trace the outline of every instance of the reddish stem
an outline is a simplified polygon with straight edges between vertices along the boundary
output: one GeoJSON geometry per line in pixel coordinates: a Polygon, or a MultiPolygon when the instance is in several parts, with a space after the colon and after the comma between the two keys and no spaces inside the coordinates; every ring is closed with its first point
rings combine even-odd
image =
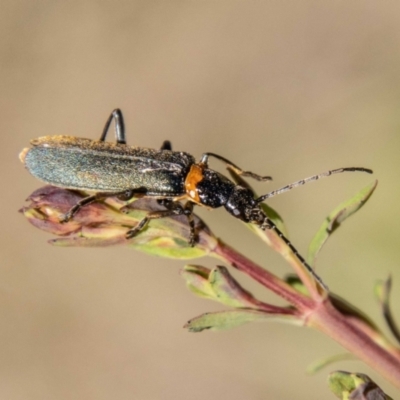
{"type": "Polygon", "coordinates": [[[378,332],[373,331],[362,323],[356,323],[336,309],[328,298],[316,301],[296,291],[289,285],[273,274],[253,262],[220,240],[213,254],[227,261],[234,267],[250,276],[261,284],[289,302],[297,308],[300,318],[304,320],[304,324],[323,332],[389,380],[396,386],[400,388],[400,350],[388,343],[384,337],[378,332]]]}
{"type": "Polygon", "coordinates": [[[295,290],[284,281],[247,258],[219,239],[218,244],[213,251],[213,254],[231,264],[235,268],[245,273],[293,305],[300,311],[308,311],[314,307],[314,301],[308,297],[295,290]]]}
{"type": "Polygon", "coordinates": [[[385,347],[383,347],[363,330],[361,325],[356,325],[352,323],[332,305],[331,301],[327,300],[310,313],[307,319],[307,325],[325,333],[349,351],[389,380],[396,387],[400,388],[400,350],[393,346],[385,343],[385,347]]]}

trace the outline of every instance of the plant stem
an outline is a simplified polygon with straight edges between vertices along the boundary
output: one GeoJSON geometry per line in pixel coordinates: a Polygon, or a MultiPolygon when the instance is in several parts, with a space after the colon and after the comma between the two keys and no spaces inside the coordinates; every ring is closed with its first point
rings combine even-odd
{"type": "Polygon", "coordinates": [[[328,298],[317,301],[297,292],[293,288],[276,276],[253,262],[220,240],[214,251],[214,255],[227,261],[234,267],[250,276],[261,284],[289,302],[297,308],[306,325],[314,328],[329,336],[350,352],[370,366],[400,389],[400,350],[392,345],[385,343],[385,347],[379,344],[377,340],[367,329],[363,329],[363,325],[354,323],[345,315],[336,309],[328,298]]]}
{"type": "Polygon", "coordinates": [[[383,347],[363,330],[361,326],[356,325],[352,323],[332,305],[328,298],[309,314],[306,325],[314,328],[328,335],[342,346],[367,364],[391,382],[391,383],[400,389],[400,350],[394,346],[390,346],[383,347]]]}
{"type": "Polygon", "coordinates": [[[307,311],[314,306],[314,301],[307,296],[302,294],[294,289],[280,278],[261,267],[219,239],[218,244],[212,254],[224,260],[229,263],[235,268],[245,273],[279,296],[283,298],[296,307],[300,311],[307,311]]]}

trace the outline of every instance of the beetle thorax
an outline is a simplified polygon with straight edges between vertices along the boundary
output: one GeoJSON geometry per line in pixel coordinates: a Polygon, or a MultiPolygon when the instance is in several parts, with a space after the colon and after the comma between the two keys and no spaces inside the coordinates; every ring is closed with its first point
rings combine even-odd
{"type": "Polygon", "coordinates": [[[226,204],[235,186],[230,180],[221,174],[213,170],[204,167],[200,164],[193,164],[185,180],[185,188],[187,197],[192,201],[200,205],[212,208],[217,208],[226,204]]]}

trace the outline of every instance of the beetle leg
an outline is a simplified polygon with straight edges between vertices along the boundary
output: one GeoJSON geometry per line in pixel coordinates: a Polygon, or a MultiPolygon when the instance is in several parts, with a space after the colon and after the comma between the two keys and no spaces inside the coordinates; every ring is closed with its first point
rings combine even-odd
{"type": "Polygon", "coordinates": [[[198,240],[198,236],[195,227],[195,222],[193,216],[193,211],[194,203],[193,203],[189,201],[185,204],[184,209],[184,213],[187,217],[189,225],[190,231],[189,243],[191,247],[195,247],[194,246],[198,240]]]}
{"type": "Polygon", "coordinates": [[[161,150],[172,150],[172,145],[170,141],[166,140],[165,140],[162,145],[161,148],[161,150]]]}
{"type": "Polygon", "coordinates": [[[208,161],[209,157],[213,157],[225,163],[227,166],[229,168],[235,172],[239,175],[245,177],[249,177],[259,181],[266,181],[271,180],[273,179],[269,176],[261,176],[252,172],[243,170],[232,162],[225,158],[219,155],[212,153],[204,153],[200,159],[200,163],[205,165],[207,168],[208,164],[208,161]]]}
{"type": "Polygon", "coordinates": [[[70,221],[77,212],[83,207],[96,201],[102,200],[111,197],[118,197],[127,200],[131,198],[136,194],[144,194],[145,192],[144,188],[140,187],[141,188],[115,192],[100,192],[93,194],[95,195],[88,196],[84,198],[78,202],[65,214],[61,215],[59,219],[61,223],[65,223],[70,221]]]}
{"type": "MultiPolygon", "coordinates": [[[[173,201],[171,199],[167,198],[162,198],[164,199],[157,199],[157,203],[167,208],[167,209],[171,209],[173,207],[172,205],[173,201]]],[[[179,204],[181,203],[176,203],[179,204]]]]}
{"type": "Polygon", "coordinates": [[[88,196],[84,198],[74,205],[68,212],[64,214],[59,217],[59,221],[62,223],[66,223],[70,221],[74,215],[78,212],[80,208],[84,207],[84,206],[92,203],[98,199],[97,194],[89,196],[88,196]]]}
{"type": "Polygon", "coordinates": [[[167,199],[161,199],[157,202],[168,209],[157,211],[151,212],[145,217],[133,228],[129,230],[126,234],[127,239],[133,238],[135,236],[148,224],[150,220],[164,218],[169,217],[175,215],[186,215],[188,219],[190,230],[189,244],[193,247],[197,240],[197,236],[195,230],[195,226],[193,216],[193,205],[191,202],[187,202],[184,206],[180,203],[167,199]]]}
{"type": "Polygon", "coordinates": [[[182,207],[181,203],[175,202],[169,199],[161,199],[157,201],[162,205],[168,209],[174,209],[179,208],[179,215],[184,214],[187,218],[190,230],[189,243],[192,247],[195,245],[198,240],[198,236],[196,232],[195,226],[195,222],[193,216],[193,211],[194,203],[189,201],[182,207]]]}
{"type": "MultiPolygon", "coordinates": [[[[147,225],[149,221],[153,219],[157,219],[169,217],[175,215],[183,215],[183,206],[180,204],[178,202],[176,207],[172,207],[165,210],[154,211],[149,213],[133,228],[129,230],[126,234],[127,239],[133,238],[135,236],[147,225]]],[[[162,205],[165,205],[166,201],[165,203],[162,205]]]]}
{"type": "Polygon", "coordinates": [[[115,126],[115,134],[116,142],[119,144],[126,144],[125,131],[124,121],[122,113],[120,109],[114,109],[107,120],[101,136],[100,141],[105,141],[108,132],[112,121],[114,120],[115,126]]]}
{"type": "Polygon", "coordinates": [[[141,197],[140,195],[144,196],[146,194],[147,190],[145,187],[141,187],[139,188],[133,189],[129,189],[122,192],[118,192],[116,195],[119,199],[123,201],[127,201],[133,198],[134,197],[141,197]]]}

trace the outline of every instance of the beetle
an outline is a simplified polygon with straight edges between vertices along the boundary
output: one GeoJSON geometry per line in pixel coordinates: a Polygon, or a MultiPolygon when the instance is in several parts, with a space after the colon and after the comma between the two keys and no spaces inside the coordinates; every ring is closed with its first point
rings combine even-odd
{"type": "Polygon", "coordinates": [[[31,141],[32,148],[25,148],[20,155],[21,160],[32,175],[53,186],[95,192],[94,194],[84,198],[60,218],[60,222],[68,222],[83,206],[115,195],[126,200],[135,197],[155,197],[165,210],[151,212],[125,234],[128,239],[138,234],[150,220],[175,215],[186,215],[190,228],[189,244],[194,247],[197,237],[193,216],[193,205],[205,206],[212,209],[223,207],[233,216],[244,222],[255,224],[263,230],[272,228],[277,233],[308,270],[319,280],[305,260],[261,208],[259,204],[267,199],[309,182],[334,174],[349,171],[358,171],[373,173],[370,169],[354,167],[334,169],[290,184],[257,198],[255,194],[241,177],[247,177],[262,181],[272,180],[271,176],[262,176],[242,169],[232,162],[220,155],[208,152],[203,154],[198,162],[189,153],[172,150],[170,141],[165,141],[159,150],[149,148],[129,146],[126,143],[123,115],[120,109],[116,109],[110,114],[99,141],[69,136],[45,136],[31,141]],[[223,162],[233,177],[233,181],[217,171],[209,168],[208,163],[211,157],[223,162]],[[116,143],[105,141],[113,120],[114,121],[116,143]]]}

